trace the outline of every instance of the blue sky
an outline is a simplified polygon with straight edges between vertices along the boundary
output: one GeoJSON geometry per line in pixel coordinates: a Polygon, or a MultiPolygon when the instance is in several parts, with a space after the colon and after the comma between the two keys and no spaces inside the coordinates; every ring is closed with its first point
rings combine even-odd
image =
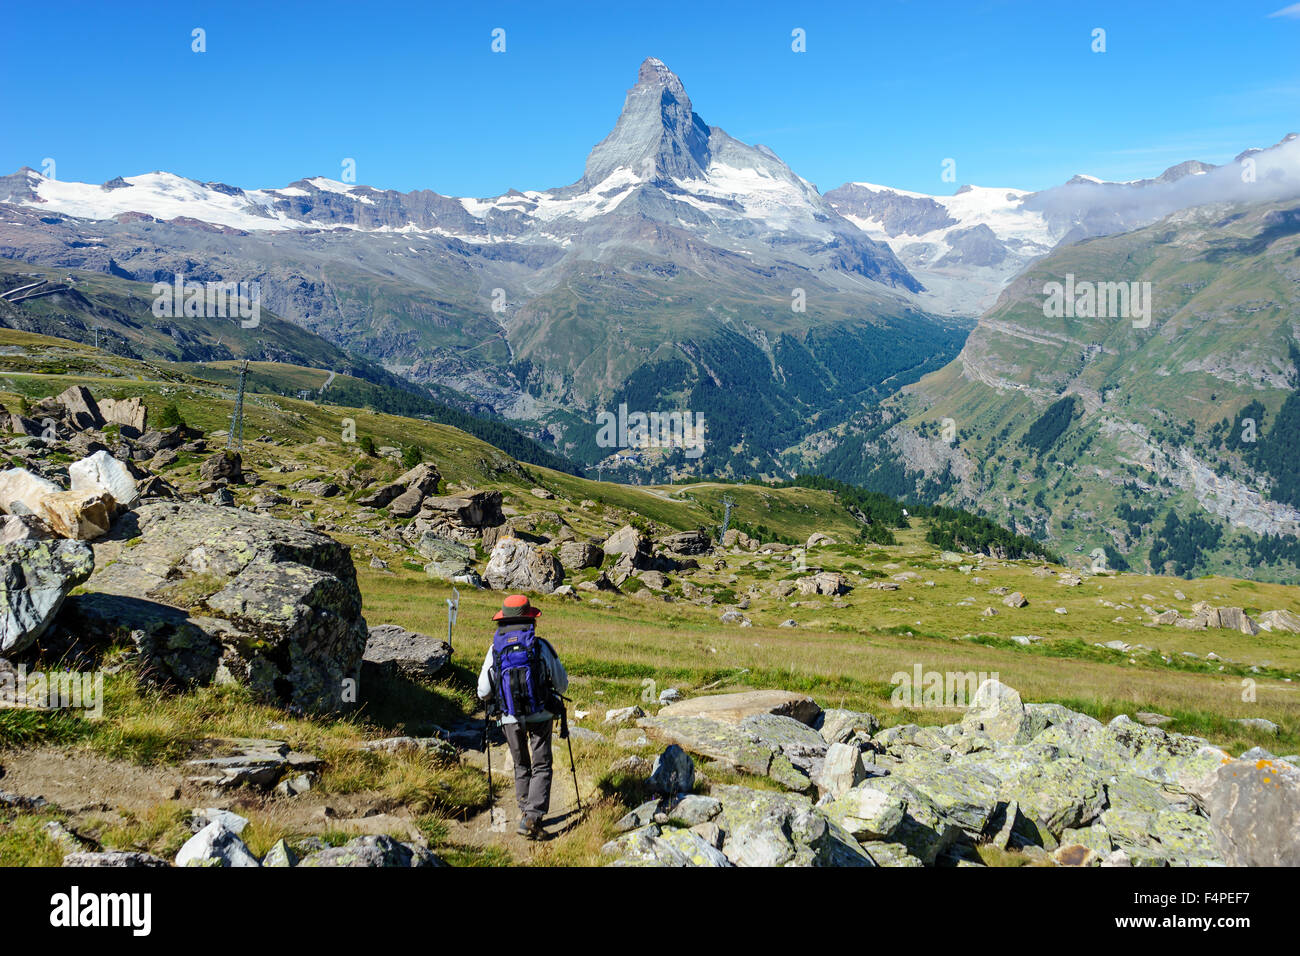
{"type": "Polygon", "coordinates": [[[98,182],[157,169],[246,187],[277,186],[311,175],[339,178],[343,158],[355,158],[359,183],[477,197],[564,185],[580,177],[586,153],[611,129],[642,58],[656,55],[682,77],[698,114],[741,140],[766,144],[823,191],[856,179],[927,192],[952,192],[940,178],[943,159],[954,158],[958,182],[1041,189],[1081,172],[1118,180],[1153,175],[1186,158],[1223,162],[1247,146],[1267,146],[1300,127],[1300,3],[1283,16],[1288,0],[1220,2],[1122,2],[858,0],[844,4],[744,3],[301,3],[28,3],[8,5],[0,45],[0,84],[9,107],[0,140],[0,173],[55,158],[59,179],[98,182]],[[206,30],[207,53],[191,52],[191,29],[206,30]],[[806,30],[807,53],[791,52],[791,30],[806,30]],[[491,52],[491,30],[506,30],[506,53],[491,52]],[[1094,28],[1106,29],[1106,53],[1090,51],[1094,28]]]}

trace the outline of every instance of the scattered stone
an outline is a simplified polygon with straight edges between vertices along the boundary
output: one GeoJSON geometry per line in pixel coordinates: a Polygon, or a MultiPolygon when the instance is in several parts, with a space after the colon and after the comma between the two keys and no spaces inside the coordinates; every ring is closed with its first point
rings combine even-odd
{"type": "Polygon", "coordinates": [[[690,793],[694,786],[695,774],[694,763],[681,747],[674,744],[669,746],[655,759],[648,783],[650,792],[669,797],[679,794],[690,793]]]}
{"type": "Polygon", "coordinates": [[[445,640],[409,630],[393,624],[370,626],[362,666],[362,682],[378,677],[390,679],[397,676],[417,681],[429,680],[438,674],[450,660],[452,648],[445,640]]]}
{"type": "Polygon", "coordinates": [[[62,862],[62,867],[108,867],[112,868],[135,867],[167,867],[171,865],[165,860],[148,853],[131,851],[111,851],[97,852],[79,851],[65,855],[62,862]]]}
{"type": "Polygon", "coordinates": [[[187,841],[176,856],[175,865],[179,867],[193,866],[238,867],[257,867],[261,864],[251,853],[236,833],[228,829],[218,820],[214,820],[187,841]]]}
{"type": "Polygon", "coordinates": [[[445,865],[441,860],[424,848],[411,844],[399,842],[387,835],[368,835],[355,838],[342,846],[315,851],[302,860],[299,866],[308,867],[417,867],[445,865]]]}

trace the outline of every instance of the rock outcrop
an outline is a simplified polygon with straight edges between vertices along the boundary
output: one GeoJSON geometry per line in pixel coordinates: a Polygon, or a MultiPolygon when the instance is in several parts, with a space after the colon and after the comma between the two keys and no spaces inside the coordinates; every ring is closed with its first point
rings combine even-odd
{"type": "Polygon", "coordinates": [[[1106,724],[1056,704],[1026,704],[1014,689],[990,680],[976,691],[975,705],[961,722],[940,727],[901,725],[881,730],[872,715],[830,710],[818,722],[821,734],[796,719],[746,707],[742,713],[717,705],[712,718],[696,703],[695,714],[673,714],[671,706],[637,723],[649,735],[690,753],[746,774],[767,776],[792,792],[713,785],[707,792],[722,808],[701,825],[689,814],[674,820],[670,802],[638,808],[619,823],[627,832],[604,848],[617,865],[726,865],[697,846],[697,838],[720,852],[729,865],[980,865],[979,845],[1029,853],[1057,865],[1296,865],[1300,850],[1300,771],[1286,762],[1266,758],[1235,761],[1200,738],[1173,734],[1120,717],[1106,724]]]}
{"type": "Polygon", "coordinates": [[[562,583],[564,575],[563,567],[554,557],[517,538],[503,538],[496,543],[484,571],[484,579],[489,587],[499,590],[512,590],[550,593],[562,583]]]}
{"type": "Polygon", "coordinates": [[[346,706],[349,689],[354,688],[368,636],[349,549],[331,538],[264,515],[197,503],[150,502],[122,516],[100,548],[102,560],[74,605],[84,623],[97,631],[141,630],[151,656],[145,664],[165,675],[194,674],[246,684],[260,697],[311,710],[331,710],[346,706]]]}

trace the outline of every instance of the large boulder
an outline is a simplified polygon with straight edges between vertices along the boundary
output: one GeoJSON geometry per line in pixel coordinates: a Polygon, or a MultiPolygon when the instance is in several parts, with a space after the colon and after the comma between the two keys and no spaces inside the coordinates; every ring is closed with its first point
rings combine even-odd
{"type": "Polygon", "coordinates": [[[1267,631],[1280,631],[1294,633],[1300,633],[1300,615],[1287,609],[1266,611],[1260,615],[1257,621],[1260,628],[1267,631]]]}
{"type": "Polygon", "coordinates": [[[91,392],[85,386],[75,385],[66,389],[55,401],[63,407],[65,420],[75,428],[82,431],[101,428],[105,422],[98,405],[91,392]]]}
{"type": "Polygon", "coordinates": [[[1259,759],[1255,760],[1235,760],[1224,764],[1218,769],[1214,785],[1209,795],[1208,810],[1215,841],[1225,861],[1232,866],[1300,866],[1300,770],[1283,761],[1259,759]]]}
{"type": "Polygon", "coordinates": [[[216,453],[203,462],[200,468],[200,477],[205,481],[211,481],[224,480],[232,484],[239,484],[243,482],[242,458],[240,452],[226,449],[216,453]]]}
{"type": "Polygon", "coordinates": [[[813,808],[808,798],[793,794],[783,794],[728,785],[713,787],[713,795],[722,803],[723,811],[715,820],[724,834],[722,851],[735,866],[874,866],[873,862],[846,830],[813,808]]]}
{"type": "Polygon", "coordinates": [[[406,486],[395,482],[372,487],[367,492],[356,499],[356,504],[363,507],[381,508],[388,505],[406,491],[406,486]]]}
{"type": "Polygon", "coordinates": [[[660,710],[658,717],[700,717],[737,725],[747,717],[761,714],[769,714],[791,717],[807,725],[813,725],[821,713],[820,707],[807,695],[781,690],[758,690],[693,698],[672,704],[660,710]]]}
{"type": "MultiPolygon", "coordinates": [[[[800,792],[810,789],[811,783],[807,770],[795,764],[792,755],[801,759],[806,757],[804,742],[752,727],[745,727],[699,717],[660,717],[639,719],[637,723],[651,739],[675,744],[682,749],[719,762],[737,771],[757,776],[766,776],[789,790],[800,792]],[[789,753],[784,749],[789,744],[789,753]]],[[[813,760],[807,759],[803,761],[805,767],[813,766],[813,760]]]]}
{"type": "Polygon", "coordinates": [[[125,437],[136,438],[144,434],[147,430],[148,410],[139,396],[120,400],[106,399],[99,402],[98,406],[106,425],[116,423],[125,437]]]}
{"type": "Polygon", "coordinates": [[[54,492],[40,498],[38,514],[58,536],[79,540],[93,540],[108,532],[116,506],[113,497],[104,491],[86,489],[54,492]]]}
{"type": "Polygon", "coordinates": [[[828,818],[842,826],[858,841],[879,840],[888,840],[898,829],[906,816],[908,805],[905,791],[892,792],[874,787],[862,787],[856,786],[836,796],[824,810],[828,818]]]}
{"type": "MultiPolygon", "coordinates": [[[[169,631],[183,645],[182,631],[194,628],[219,642],[222,651],[216,678],[247,684],[258,697],[310,710],[334,710],[353,702],[348,693],[354,689],[368,636],[349,548],[326,536],[265,515],[197,503],[148,502],[119,519],[111,537],[101,544],[100,566],[77,601],[80,611],[94,618],[101,594],[126,599],[140,609],[140,616],[162,618],[178,607],[186,612],[169,631]]],[[[154,635],[155,642],[166,645],[165,635],[154,635]]]]}
{"type": "Polygon", "coordinates": [[[616,857],[609,865],[619,867],[732,867],[732,863],[718,850],[693,829],[661,828],[656,825],[649,825],[623,835],[602,846],[602,853],[616,857]]]}
{"type": "Polygon", "coordinates": [[[565,541],[560,545],[559,558],[562,566],[568,571],[576,571],[600,566],[604,558],[604,552],[600,547],[586,542],[574,541],[565,541]]]}
{"type": "Polygon", "coordinates": [[[650,542],[648,538],[631,525],[625,525],[607,538],[602,546],[605,556],[613,555],[619,558],[619,566],[623,574],[631,574],[633,570],[649,569],[652,565],[652,558],[650,542]]]}
{"type": "Polygon", "coordinates": [[[505,523],[501,508],[502,496],[500,491],[484,491],[470,490],[451,496],[426,498],[423,503],[422,515],[443,516],[460,525],[472,528],[496,526],[505,523]]]}
{"type": "Polygon", "coordinates": [[[564,572],[559,562],[552,556],[517,538],[502,538],[494,547],[484,572],[484,578],[489,587],[500,590],[532,591],[550,593],[563,582],[564,572]]]}
{"type": "Polygon", "coordinates": [[[821,572],[817,574],[796,579],[795,584],[801,593],[806,595],[819,594],[832,596],[847,593],[851,588],[845,575],[838,572],[821,572]]]}
{"type": "Polygon", "coordinates": [[[690,792],[694,786],[695,774],[693,760],[676,744],[669,746],[655,759],[648,782],[649,792],[669,797],[690,792]]]}
{"type": "Polygon", "coordinates": [[[409,487],[389,502],[388,507],[389,515],[395,518],[404,519],[412,517],[419,513],[426,494],[417,487],[409,487]]]}
{"type": "Polygon", "coordinates": [[[363,684],[371,674],[403,677],[415,680],[427,680],[438,674],[450,659],[452,650],[447,641],[390,624],[371,626],[363,660],[363,684]]]}
{"type": "Polygon", "coordinates": [[[441,478],[441,474],[433,464],[428,462],[418,464],[396,479],[396,483],[408,489],[416,489],[424,496],[436,494],[441,478]]]}
{"type": "Polygon", "coordinates": [[[78,540],[17,540],[0,548],[0,653],[17,654],[31,646],[47,629],[59,611],[69,591],[86,580],[94,568],[94,557],[90,547],[78,540]]]}
{"type": "Polygon", "coordinates": [[[101,492],[109,494],[118,505],[129,508],[139,501],[136,479],[124,464],[106,451],[99,451],[70,465],[68,471],[71,490],[101,492]]]}
{"type": "Polygon", "coordinates": [[[192,438],[197,436],[193,430],[181,425],[177,425],[161,430],[151,430],[144,433],[135,443],[137,449],[143,454],[150,457],[156,456],[160,452],[174,450],[184,444],[192,438]]]}
{"type": "Polygon", "coordinates": [[[669,535],[659,540],[659,545],[666,550],[681,554],[695,555],[707,553],[712,548],[712,541],[708,534],[701,530],[693,530],[669,535]]]}
{"type": "Polygon", "coordinates": [[[471,573],[475,555],[474,550],[467,545],[441,537],[430,532],[424,532],[415,543],[415,550],[429,560],[424,569],[430,577],[447,580],[459,579],[471,573]]]}
{"type": "Polygon", "coordinates": [[[868,775],[858,746],[842,743],[832,743],[826,750],[821,770],[813,778],[820,792],[838,798],[864,780],[868,775]]]}
{"type": "Polygon", "coordinates": [[[11,468],[0,472],[0,509],[9,514],[39,514],[40,503],[47,495],[59,492],[61,488],[52,481],[22,468],[11,468]]]}

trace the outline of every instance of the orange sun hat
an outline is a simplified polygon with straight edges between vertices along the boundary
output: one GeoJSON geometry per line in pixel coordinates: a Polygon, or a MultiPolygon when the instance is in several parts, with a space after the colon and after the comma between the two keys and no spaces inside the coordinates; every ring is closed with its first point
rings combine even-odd
{"type": "Polygon", "coordinates": [[[492,620],[497,621],[506,619],[527,618],[536,618],[542,611],[532,606],[525,595],[514,594],[506,597],[503,602],[502,609],[493,616],[492,620]]]}

